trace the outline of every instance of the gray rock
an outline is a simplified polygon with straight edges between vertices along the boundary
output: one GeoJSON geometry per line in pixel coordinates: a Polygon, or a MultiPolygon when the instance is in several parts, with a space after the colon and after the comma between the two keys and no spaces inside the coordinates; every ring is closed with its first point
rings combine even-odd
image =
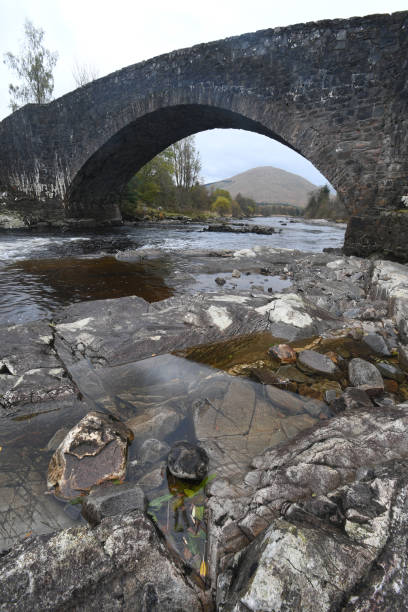
{"type": "Polygon", "coordinates": [[[393,590],[395,572],[399,575],[400,585],[405,583],[407,571],[405,562],[408,539],[407,485],[408,479],[406,435],[408,430],[408,404],[395,407],[392,411],[373,407],[337,416],[311,431],[299,435],[293,440],[254,459],[254,470],[245,477],[246,486],[253,488],[249,498],[229,507],[222,499],[211,498],[208,502],[210,559],[217,558],[221,572],[218,578],[217,601],[221,611],[268,610],[328,611],[347,603],[346,610],[378,610],[405,609],[405,588],[393,590]],[[370,597],[364,589],[357,597],[369,599],[364,608],[354,608],[354,588],[366,583],[373,584],[370,597]],[[375,609],[378,593],[383,606],[375,609]],[[384,571],[378,572],[378,561],[384,571]]]}
{"type": "Polygon", "coordinates": [[[339,397],[339,393],[338,390],[334,389],[329,389],[324,392],[324,401],[329,405],[330,405],[339,397]]]}
{"type": "Polygon", "coordinates": [[[31,537],[25,540],[8,554],[0,558],[0,611],[38,612],[60,610],[95,611],[134,610],[159,612],[190,612],[202,609],[202,596],[196,587],[185,577],[183,569],[174,561],[165,544],[150,520],[137,511],[131,513],[107,518],[95,528],[77,527],[62,531],[50,536],[31,537]]]}
{"type": "Polygon", "coordinates": [[[334,362],[327,356],[312,350],[304,350],[299,353],[298,358],[298,363],[299,367],[308,372],[316,373],[332,379],[339,379],[341,376],[341,372],[334,362]]]}
{"type": "Polygon", "coordinates": [[[377,395],[384,391],[384,383],[381,375],[377,368],[372,364],[360,358],[354,358],[349,363],[349,378],[351,385],[363,390],[371,396],[377,395]]]}
{"type": "Polygon", "coordinates": [[[96,490],[84,498],[82,505],[82,516],[93,526],[99,524],[104,518],[137,510],[142,512],[146,510],[147,502],[143,490],[139,487],[132,484],[124,484],[117,486],[112,485],[101,490],[96,490]]]}
{"type": "Polygon", "coordinates": [[[221,286],[225,285],[226,281],[224,278],[220,277],[216,277],[215,279],[215,283],[219,285],[220,286],[221,286]]]}
{"type": "Polygon", "coordinates": [[[352,387],[348,387],[344,392],[341,399],[344,403],[345,409],[349,410],[363,408],[368,409],[373,407],[373,404],[369,396],[366,392],[359,388],[352,387]]]}
{"type": "Polygon", "coordinates": [[[400,344],[398,348],[399,359],[401,366],[408,370],[408,346],[407,346],[400,344]]]}
{"type": "Polygon", "coordinates": [[[231,275],[234,278],[240,278],[241,276],[241,272],[239,270],[235,269],[234,269],[231,275]]]}
{"type": "Polygon", "coordinates": [[[175,411],[171,409],[158,406],[145,410],[143,413],[131,418],[126,421],[126,425],[130,428],[134,436],[135,441],[141,442],[147,438],[157,438],[161,439],[174,432],[180,423],[182,416],[175,411]]]}
{"type": "Polygon", "coordinates": [[[201,480],[207,475],[209,459],[205,450],[198,446],[185,441],[180,441],[173,445],[169,453],[167,460],[168,468],[171,474],[178,478],[190,480],[201,480]]]}
{"type": "Polygon", "coordinates": [[[384,378],[395,380],[400,383],[404,381],[405,375],[403,371],[399,368],[392,364],[385,362],[379,362],[375,364],[377,368],[384,378]]]}
{"type": "Polygon", "coordinates": [[[168,454],[170,450],[170,446],[165,442],[152,438],[151,438],[144,441],[140,448],[138,452],[138,458],[141,463],[155,463],[163,457],[168,454]]]}
{"type": "Polygon", "coordinates": [[[371,349],[373,353],[383,356],[390,356],[391,353],[383,337],[379,334],[373,333],[375,334],[368,334],[363,336],[362,341],[365,344],[371,349]]]}
{"type": "Polygon", "coordinates": [[[165,478],[166,472],[166,465],[163,461],[159,466],[145,474],[138,480],[138,485],[142,487],[147,490],[155,489],[163,484],[165,478]]]}

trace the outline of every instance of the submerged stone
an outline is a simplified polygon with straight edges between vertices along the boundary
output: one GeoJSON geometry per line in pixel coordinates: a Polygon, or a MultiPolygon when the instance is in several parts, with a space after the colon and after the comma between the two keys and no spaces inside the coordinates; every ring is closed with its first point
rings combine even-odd
{"type": "Polygon", "coordinates": [[[173,445],[169,453],[167,461],[168,468],[171,474],[177,478],[191,480],[201,480],[207,475],[209,460],[207,453],[203,448],[185,441],[180,441],[173,445]]]}
{"type": "Polygon", "coordinates": [[[359,388],[352,387],[348,387],[344,392],[341,398],[344,402],[345,409],[352,410],[350,409],[367,408],[372,408],[373,405],[369,396],[365,391],[359,388]]]}
{"type": "Polygon", "coordinates": [[[124,514],[136,510],[142,511],[146,510],[147,502],[143,491],[140,487],[133,484],[125,484],[118,486],[110,486],[105,489],[93,492],[89,496],[85,497],[82,506],[82,516],[93,526],[99,524],[104,518],[118,514],[124,514]]]}
{"type": "Polygon", "coordinates": [[[398,382],[403,382],[405,378],[404,372],[397,367],[392,364],[385,362],[379,362],[375,365],[384,378],[391,379],[398,382]]]}
{"type": "Polygon", "coordinates": [[[273,345],[268,351],[271,356],[278,360],[282,363],[288,364],[295,363],[297,356],[293,348],[286,344],[280,344],[278,345],[273,345]]]}
{"type": "Polygon", "coordinates": [[[74,498],[94,486],[110,480],[123,479],[126,472],[127,450],[128,443],[133,439],[132,432],[121,422],[109,415],[93,411],[85,416],[75,427],[70,430],[55,452],[49,464],[47,480],[48,488],[54,488],[57,495],[67,499],[74,498]]]}

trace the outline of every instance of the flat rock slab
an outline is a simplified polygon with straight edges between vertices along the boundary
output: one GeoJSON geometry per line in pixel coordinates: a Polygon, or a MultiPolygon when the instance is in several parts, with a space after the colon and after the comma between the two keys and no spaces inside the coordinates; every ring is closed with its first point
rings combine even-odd
{"type": "Polygon", "coordinates": [[[334,362],[327,356],[312,350],[304,350],[299,353],[298,358],[298,366],[307,372],[316,373],[325,377],[335,379],[339,379],[341,376],[341,372],[334,362]]]}
{"type": "Polygon", "coordinates": [[[152,610],[189,612],[203,610],[199,592],[185,577],[181,568],[174,563],[167,548],[150,520],[136,511],[131,513],[105,519],[94,529],[79,527],[62,531],[54,535],[31,538],[14,548],[12,552],[0,559],[0,611],[5,612],[16,610],[23,612],[38,612],[60,610],[152,610]]]}
{"type": "Polygon", "coordinates": [[[69,432],[52,457],[49,465],[47,479],[48,488],[54,489],[57,495],[66,499],[74,498],[94,486],[110,480],[123,479],[126,473],[127,447],[129,441],[133,439],[131,431],[122,423],[112,416],[94,411],[89,413],[73,428],[69,432]]]}
{"type": "Polygon", "coordinates": [[[378,395],[384,391],[384,381],[378,369],[372,364],[360,358],[354,358],[349,363],[349,378],[351,385],[366,392],[368,395],[373,396],[378,395]]]}
{"type": "Polygon", "coordinates": [[[176,296],[150,305],[140,298],[130,297],[75,304],[62,310],[56,328],[55,346],[62,360],[68,368],[85,357],[96,367],[117,365],[136,361],[153,355],[166,353],[196,345],[244,334],[268,330],[276,337],[307,337],[341,325],[340,321],[325,311],[295,295],[277,294],[273,300],[265,294],[253,297],[247,294],[223,294],[215,295],[200,293],[193,295],[176,296]],[[282,326],[282,335],[276,333],[275,325],[282,326]]]}
{"type": "MultiPolygon", "coordinates": [[[[31,411],[28,406],[38,403],[65,399],[73,396],[76,390],[67,376],[53,347],[53,332],[48,321],[36,321],[29,323],[0,328],[0,407],[14,414],[31,411]]],[[[31,412],[37,412],[34,407],[31,412]]]]}

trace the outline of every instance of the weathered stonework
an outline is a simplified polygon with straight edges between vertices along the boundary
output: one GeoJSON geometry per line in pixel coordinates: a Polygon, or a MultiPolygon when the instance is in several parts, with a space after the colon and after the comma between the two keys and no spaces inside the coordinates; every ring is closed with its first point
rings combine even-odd
{"type": "Polygon", "coordinates": [[[0,122],[0,189],[25,200],[34,210],[40,201],[42,209],[58,210],[67,218],[92,218],[104,221],[120,220],[117,204],[121,192],[135,171],[170,144],[190,134],[213,128],[240,128],[266,135],[287,145],[309,159],[336,188],[352,214],[377,214],[381,209],[396,210],[403,207],[408,194],[408,83],[408,15],[407,11],[386,15],[374,15],[346,20],[323,21],[265,30],[176,51],[126,68],[88,84],[46,105],[28,105],[0,122]]]}

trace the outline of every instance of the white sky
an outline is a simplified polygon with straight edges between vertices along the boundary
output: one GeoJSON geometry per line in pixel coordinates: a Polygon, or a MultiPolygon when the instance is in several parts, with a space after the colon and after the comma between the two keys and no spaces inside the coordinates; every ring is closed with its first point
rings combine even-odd
{"type": "MultiPolygon", "coordinates": [[[[45,30],[45,44],[49,49],[58,51],[59,58],[55,73],[55,98],[75,88],[72,71],[75,61],[95,66],[101,76],[126,66],[175,49],[257,30],[315,20],[341,18],[378,13],[388,13],[408,9],[406,0],[345,0],[341,2],[322,0],[115,0],[0,0],[0,56],[8,51],[17,54],[23,35],[23,25],[26,18],[45,30]]],[[[197,144],[203,164],[202,176],[205,181],[223,179],[258,165],[273,165],[302,175],[318,185],[326,181],[310,163],[288,149],[268,138],[247,132],[231,130],[214,130],[197,135],[197,144]]],[[[15,81],[14,75],[0,62],[0,120],[9,114],[8,84],[15,81]]]]}

